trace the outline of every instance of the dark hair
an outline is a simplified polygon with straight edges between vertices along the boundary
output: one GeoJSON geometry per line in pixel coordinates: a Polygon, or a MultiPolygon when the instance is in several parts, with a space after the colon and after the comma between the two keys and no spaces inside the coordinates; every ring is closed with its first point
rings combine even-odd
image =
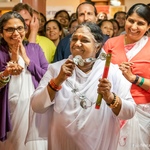
{"type": "Polygon", "coordinates": [[[39,12],[42,17],[43,17],[46,23],[47,19],[45,15],[43,13],[39,12]]]}
{"type": "MultiPolygon", "coordinates": [[[[19,19],[23,24],[25,29],[26,29],[26,25],[24,19],[22,17],[18,12],[14,11],[10,11],[5,13],[0,17],[0,33],[3,33],[3,29],[4,25],[8,22],[8,20],[15,18],[19,19]]],[[[4,39],[2,38],[0,38],[0,43],[5,45],[6,43],[4,39]]],[[[27,42],[28,41],[24,41],[25,45],[27,42]]]]}
{"type": "Polygon", "coordinates": [[[78,19],[78,10],[81,5],[88,4],[92,5],[94,8],[94,12],[96,17],[97,15],[97,10],[93,2],[89,1],[85,1],[85,2],[79,4],[76,9],[76,16],[78,19]]]}
{"type": "Polygon", "coordinates": [[[134,5],[128,10],[126,18],[127,18],[133,14],[134,13],[135,13],[142,18],[148,23],[149,26],[150,22],[150,9],[148,5],[142,3],[138,3],[134,5]]]}
{"type": "Polygon", "coordinates": [[[71,28],[71,25],[78,20],[76,19],[72,19],[69,23],[68,28],[71,28]]]}
{"type": "Polygon", "coordinates": [[[32,17],[33,15],[33,11],[32,6],[31,8],[28,4],[24,3],[19,3],[15,5],[12,9],[12,11],[15,11],[20,12],[22,10],[27,10],[32,17]]]}
{"type": "Polygon", "coordinates": [[[3,27],[7,22],[9,20],[13,18],[16,18],[20,20],[23,24],[26,29],[26,25],[24,20],[20,14],[14,11],[10,11],[5,13],[0,17],[0,33],[4,32],[3,31],[3,27]]]}
{"type": "Polygon", "coordinates": [[[67,14],[69,22],[70,20],[70,16],[67,10],[60,10],[56,12],[54,16],[54,20],[58,15],[59,14],[63,12],[65,12],[67,14]]]}
{"type": "Polygon", "coordinates": [[[46,28],[47,24],[51,22],[55,22],[57,25],[60,31],[62,31],[62,34],[60,38],[63,38],[64,36],[63,28],[61,24],[60,25],[60,21],[59,23],[56,19],[51,19],[47,21],[46,22],[44,25],[44,32],[46,32],[46,28]]]}
{"type": "Polygon", "coordinates": [[[150,3],[146,4],[150,7],[150,3]]]}
{"type": "Polygon", "coordinates": [[[83,24],[78,25],[74,33],[80,28],[86,27],[91,33],[94,37],[94,39],[97,40],[95,41],[101,45],[101,46],[99,50],[96,55],[96,57],[98,57],[102,46],[103,45],[104,37],[102,36],[104,36],[100,28],[96,23],[90,22],[84,22],[86,23],[81,23],[83,24]]]}
{"type": "Polygon", "coordinates": [[[102,24],[105,22],[109,22],[113,25],[111,21],[106,19],[104,20],[102,20],[98,23],[97,24],[101,29],[102,24]]]}
{"type": "Polygon", "coordinates": [[[124,14],[126,17],[126,12],[124,11],[117,11],[114,15],[114,19],[116,19],[117,15],[120,14],[124,14]]]}
{"type": "Polygon", "coordinates": [[[118,28],[119,31],[120,27],[118,21],[115,19],[109,19],[112,23],[115,22],[117,24],[118,28]]]}

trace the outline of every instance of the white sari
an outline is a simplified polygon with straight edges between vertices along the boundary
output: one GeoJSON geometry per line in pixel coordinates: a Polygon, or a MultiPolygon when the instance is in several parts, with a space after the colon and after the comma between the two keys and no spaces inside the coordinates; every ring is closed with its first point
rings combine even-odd
{"type": "MultiPolygon", "coordinates": [[[[122,74],[117,65],[115,66],[111,65],[109,72],[109,79],[112,84],[112,91],[114,92],[122,98],[122,108],[118,116],[115,116],[110,108],[106,104],[104,100],[102,100],[101,108],[99,110],[95,109],[95,102],[97,98],[97,91],[98,79],[102,77],[102,74],[105,62],[98,60],[95,63],[91,72],[87,74],[84,73],[78,68],[76,66],[72,76],[67,79],[63,84],[63,88],[57,93],[53,102],[51,102],[46,86],[50,79],[55,77],[59,72],[61,65],[67,60],[63,60],[56,63],[49,65],[48,70],[41,81],[32,98],[32,106],[35,105],[37,111],[42,113],[45,117],[42,125],[45,126],[44,130],[36,130],[38,136],[45,130],[49,136],[48,140],[49,150],[116,150],[119,136],[119,118],[123,119],[130,118],[133,116],[135,109],[133,100],[130,94],[130,84],[123,78],[122,74]],[[89,99],[88,106],[90,101],[94,103],[90,108],[84,109],[80,106],[80,102],[79,98],[75,93],[71,92],[72,90],[68,83],[68,81],[83,94],[89,99]],[[50,119],[49,124],[49,133],[48,130],[48,124],[46,119],[46,115],[50,119]],[[47,110],[51,111],[50,115],[46,114],[47,110]]],[[[29,133],[27,141],[32,140],[29,133]]]]}
{"type": "MultiPolygon", "coordinates": [[[[138,104],[137,107],[135,115],[133,118],[125,122],[125,123],[122,127],[120,132],[120,136],[119,140],[118,149],[116,150],[150,150],[150,103],[146,104],[138,104]]],[[[141,40],[136,43],[135,45],[127,54],[128,61],[129,61],[144,47],[148,40],[148,36],[144,36],[141,40]]]]}
{"type": "Polygon", "coordinates": [[[24,143],[27,132],[28,126],[29,111],[30,101],[30,97],[34,91],[34,86],[32,81],[31,74],[27,69],[25,65],[25,63],[21,56],[20,58],[19,56],[19,61],[18,63],[24,68],[21,74],[16,76],[12,76],[10,81],[9,84],[8,101],[9,99],[10,114],[12,126],[12,131],[8,133],[8,136],[6,141],[2,142],[0,142],[0,150],[47,150],[47,146],[46,141],[42,141],[30,142],[29,143],[25,145],[24,143]]]}

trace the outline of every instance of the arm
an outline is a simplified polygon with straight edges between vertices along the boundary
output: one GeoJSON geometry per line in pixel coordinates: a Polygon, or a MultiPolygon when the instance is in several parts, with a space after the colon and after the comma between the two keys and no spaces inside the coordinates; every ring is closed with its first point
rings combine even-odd
{"type": "MultiPolygon", "coordinates": [[[[41,81],[39,86],[34,93],[32,99],[32,108],[35,112],[39,112],[41,113],[46,111],[49,107],[50,106],[55,103],[55,98],[58,93],[59,95],[59,91],[52,88],[47,84],[51,81],[51,78],[57,86],[61,86],[64,81],[69,77],[71,76],[75,66],[72,60],[68,59],[61,67],[59,72],[56,75],[56,65],[55,68],[51,67],[51,64],[48,69],[48,70],[45,74],[41,81]]],[[[58,67],[57,69],[59,69],[58,67]]]]}
{"type": "Polygon", "coordinates": [[[144,78],[140,76],[138,76],[132,73],[132,67],[133,63],[131,62],[124,62],[122,63],[121,63],[119,67],[122,72],[122,73],[126,79],[130,82],[135,84],[140,87],[146,91],[150,93],[150,79],[144,78]]]}
{"type": "Polygon", "coordinates": [[[39,26],[39,22],[37,18],[34,16],[33,15],[30,25],[30,33],[28,39],[28,41],[32,43],[36,43],[36,37],[38,33],[39,26]]]}
{"type": "MultiPolygon", "coordinates": [[[[108,105],[116,103],[114,101],[115,98],[117,103],[114,105],[110,105],[114,107],[107,106],[113,111],[113,113],[121,119],[128,119],[132,118],[135,112],[135,105],[136,105],[131,95],[130,90],[131,84],[126,80],[122,74],[122,72],[118,69],[116,70],[114,66],[113,69],[111,64],[109,73],[109,77],[108,79],[104,78],[105,79],[100,79],[99,82],[100,82],[98,86],[98,93],[102,94],[104,99],[108,105]],[[115,75],[114,73],[115,71],[115,75]],[[116,98],[114,97],[116,96],[116,98]],[[115,96],[114,95],[115,93],[115,96]]],[[[118,68],[117,64],[116,67],[117,68],[118,68]]]]}
{"type": "Polygon", "coordinates": [[[38,44],[32,44],[34,43],[30,44],[26,47],[27,54],[30,60],[30,62],[28,66],[27,65],[27,69],[32,73],[30,74],[34,75],[38,82],[40,81],[46,71],[48,67],[48,63],[43,52],[41,48],[38,44]]]}

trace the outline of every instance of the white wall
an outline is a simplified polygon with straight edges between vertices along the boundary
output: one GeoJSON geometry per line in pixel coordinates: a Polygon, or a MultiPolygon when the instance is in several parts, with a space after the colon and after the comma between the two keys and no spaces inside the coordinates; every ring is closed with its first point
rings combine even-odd
{"type": "Polygon", "coordinates": [[[125,0],[126,11],[128,11],[129,8],[136,3],[143,3],[147,4],[150,3],[150,0],[125,0]]]}

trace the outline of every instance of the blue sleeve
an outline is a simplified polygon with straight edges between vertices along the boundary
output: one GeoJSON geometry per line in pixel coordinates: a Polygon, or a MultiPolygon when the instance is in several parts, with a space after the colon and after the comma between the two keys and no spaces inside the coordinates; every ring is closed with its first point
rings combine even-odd
{"type": "Polygon", "coordinates": [[[61,40],[58,45],[56,49],[53,62],[56,62],[63,59],[63,41],[61,40]]]}

